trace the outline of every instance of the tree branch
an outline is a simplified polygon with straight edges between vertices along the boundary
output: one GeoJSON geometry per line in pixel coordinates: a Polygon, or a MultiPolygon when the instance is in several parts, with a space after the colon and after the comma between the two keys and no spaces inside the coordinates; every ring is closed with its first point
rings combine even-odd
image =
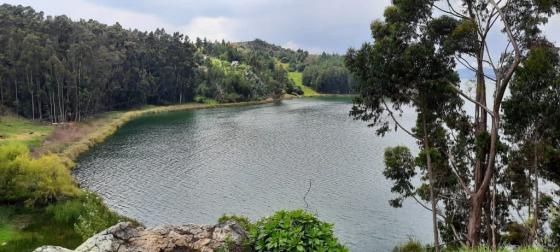
{"type": "MultiPolygon", "coordinates": [[[[415,195],[411,195],[412,198],[420,205],[424,208],[429,211],[434,211],[431,208],[427,206],[419,200],[418,199],[415,195]]],[[[445,216],[438,211],[437,212],[437,208],[436,211],[435,211],[437,215],[445,220],[445,216]]]]}
{"type": "MultiPolygon", "coordinates": [[[[460,63],[468,69],[474,72],[474,73],[478,73],[478,70],[473,67],[467,60],[463,58],[459,55],[457,57],[459,63],[460,63]]],[[[496,80],[496,79],[489,76],[484,73],[484,71],[482,71],[482,75],[486,78],[491,80],[495,82],[496,80]]]]}
{"type": "Polygon", "coordinates": [[[398,121],[391,110],[390,110],[388,106],[384,100],[382,100],[382,104],[383,103],[385,107],[392,119],[396,124],[396,125],[408,134],[414,138],[418,140],[422,140],[411,132],[402,126],[398,121]]]}
{"type": "Polygon", "coordinates": [[[502,10],[494,0],[490,0],[490,2],[496,9],[502,20],[504,24],[504,27],[509,38],[514,48],[516,56],[516,58],[521,58],[521,52],[519,48],[518,44],[514,37],[509,24],[508,24],[504,14],[502,10]]]}
{"type": "Polygon", "coordinates": [[[464,93],[457,87],[452,83],[449,83],[449,85],[453,87],[455,90],[455,91],[468,100],[483,108],[487,113],[493,117],[494,117],[494,113],[490,110],[484,105],[481,103],[477,101],[476,101],[464,93]]]}
{"type": "Polygon", "coordinates": [[[463,188],[464,191],[467,196],[467,197],[471,195],[472,193],[472,192],[466,184],[462,177],[460,176],[455,164],[454,158],[452,154],[448,152],[447,153],[453,172],[457,177],[459,181],[459,182],[463,188]]]}
{"type": "Polygon", "coordinates": [[[458,16],[459,16],[464,19],[468,19],[470,18],[462,14],[455,10],[450,2],[450,0],[446,0],[448,5],[449,9],[453,12],[458,16]]]}
{"type": "Polygon", "coordinates": [[[456,14],[456,13],[449,11],[443,9],[439,7],[434,3],[433,6],[435,8],[442,12],[458,18],[464,18],[464,16],[456,14]]]}

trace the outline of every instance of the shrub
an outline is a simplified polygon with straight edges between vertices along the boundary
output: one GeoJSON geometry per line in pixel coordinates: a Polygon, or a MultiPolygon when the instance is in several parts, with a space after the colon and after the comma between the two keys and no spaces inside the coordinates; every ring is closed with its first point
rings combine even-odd
{"type": "Polygon", "coordinates": [[[302,210],[294,211],[279,211],[272,216],[261,220],[256,223],[250,233],[250,240],[255,251],[347,251],[347,249],[338,242],[337,238],[333,235],[332,224],[326,223],[319,220],[313,215],[302,210]]]}
{"type": "Polygon", "coordinates": [[[225,223],[229,221],[231,221],[235,222],[241,226],[246,232],[250,232],[253,226],[253,225],[250,221],[246,216],[232,215],[223,214],[218,220],[219,225],[220,224],[225,223]]]}
{"type": "Polygon", "coordinates": [[[556,248],[560,247],[560,208],[558,207],[552,207],[551,209],[550,224],[551,233],[550,234],[547,238],[547,245],[551,247],[556,248]]]}
{"type": "Polygon", "coordinates": [[[99,197],[92,193],[85,193],[81,198],[82,206],[83,208],[74,226],[74,230],[85,239],[90,237],[97,233],[114,225],[122,221],[129,221],[138,224],[135,221],[122,217],[108,209],[99,197]]]}
{"type": "Polygon", "coordinates": [[[34,159],[30,157],[28,148],[24,145],[20,144],[9,144],[0,146],[0,202],[13,201],[11,202],[25,201],[26,204],[31,205],[38,203],[49,203],[64,198],[72,197],[78,195],[79,191],[73,181],[68,167],[71,165],[56,155],[45,155],[38,159],[34,159]]]}
{"type": "Polygon", "coordinates": [[[426,250],[419,241],[413,240],[409,240],[409,241],[393,249],[393,252],[425,252],[426,250]]]}
{"type": "Polygon", "coordinates": [[[45,210],[47,214],[51,215],[55,223],[60,224],[68,225],[72,225],[77,222],[78,218],[84,211],[84,207],[80,199],[71,200],[62,202],[58,202],[54,204],[49,205],[45,210]]]}

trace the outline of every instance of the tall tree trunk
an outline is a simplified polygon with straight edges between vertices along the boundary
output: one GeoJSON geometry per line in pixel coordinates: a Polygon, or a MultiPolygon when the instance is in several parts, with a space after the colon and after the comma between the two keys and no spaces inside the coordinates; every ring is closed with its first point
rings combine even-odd
{"type": "Polygon", "coordinates": [[[4,81],[3,83],[0,79],[0,105],[4,105],[4,94],[3,90],[4,91],[3,87],[4,85],[4,81]]]}
{"type": "Polygon", "coordinates": [[[468,238],[470,246],[474,247],[478,246],[479,242],[479,237],[481,225],[482,210],[482,206],[484,201],[484,194],[475,193],[471,196],[470,200],[469,219],[467,229],[468,227],[468,238]]]}
{"type": "Polygon", "coordinates": [[[32,120],[35,120],[35,108],[34,97],[34,93],[33,89],[34,85],[33,86],[32,72],[30,75],[28,72],[27,77],[27,79],[29,91],[31,95],[31,104],[32,116],[32,120]]]}
{"type": "Polygon", "coordinates": [[[52,123],[56,122],[55,121],[54,116],[54,107],[53,100],[54,102],[52,91],[49,91],[49,89],[47,89],[47,93],[49,101],[48,108],[49,106],[49,111],[51,122],[52,123]]]}
{"type": "Polygon", "coordinates": [[[62,93],[61,89],[62,89],[58,76],[55,77],[55,78],[57,85],[57,96],[59,111],[59,121],[62,122],[66,121],[64,115],[64,111],[62,101],[62,93]]]}
{"type": "Polygon", "coordinates": [[[39,80],[36,81],[37,99],[37,107],[39,115],[39,120],[41,120],[43,119],[42,108],[42,98],[40,94],[41,92],[40,93],[41,86],[40,88],[39,80]]]}
{"type": "MultiPolygon", "coordinates": [[[[485,172],[486,163],[488,156],[485,149],[476,156],[474,172],[474,193],[470,198],[469,222],[468,226],[468,235],[467,237],[469,245],[474,248],[480,244],[480,230],[482,219],[484,201],[486,197],[486,189],[483,193],[476,195],[481,188],[485,172]]],[[[476,101],[486,107],[486,93],[484,69],[484,43],[480,42],[480,50],[477,56],[477,72],[476,101]]],[[[479,137],[487,132],[487,113],[483,107],[476,103],[475,108],[475,137],[479,137]]],[[[484,37],[481,41],[485,41],[484,37]]]]}
{"type": "Polygon", "coordinates": [[[538,169],[538,145],[535,140],[534,147],[533,167],[534,171],[534,186],[535,190],[534,203],[534,211],[533,220],[532,235],[531,242],[532,246],[537,240],[538,242],[538,233],[539,225],[538,221],[539,215],[539,184],[538,180],[539,176],[538,169]]]}
{"type": "Polygon", "coordinates": [[[17,112],[19,112],[19,103],[18,94],[18,90],[17,75],[14,80],[15,88],[15,100],[17,104],[16,111],[17,112]]]}
{"type": "Polygon", "coordinates": [[[431,159],[430,147],[428,139],[427,129],[426,128],[427,126],[425,116],[425,110],[422,115],[423,117],[423,126],[424,136],[423,138],[424,148],[426,152],[426,158],[429,176],[429,180],[430,184],[429,188],[430,192],[430,197],[432,212],[432,217],[433,231],[435,251],[438,252],[440,251],[439,237],[439,233],[437,223],[437,205],[434,194],[434,186],[433,169],[431,159]]]}
{"type": "Polygon", "coordinates": [[[497,191],[496,184],[496,180],[494,177],[492,180],[493,189],[492,192],[491,211],[492,222],[490,227],[492,232],[491,233],[491,237],[492,251],[495,252],[497,251],[496,231],[496,189],[497,191]]]}
{"type": "Polygon", "coordinates": [[[75,92],[76,110],[75,121],[80,121],[80,105],[79,94],[79,90],[81,75],[80,77],[81,61],[78,65],[77,73],[76,88],[75,92]]]}
{"type": "Polygon", "coordinates": [[[34,94],[32,90],[30,92],[31,96],[31,100],[32,116],[32,120],[35,120],[35,113],[34,98],[34,94]]]}

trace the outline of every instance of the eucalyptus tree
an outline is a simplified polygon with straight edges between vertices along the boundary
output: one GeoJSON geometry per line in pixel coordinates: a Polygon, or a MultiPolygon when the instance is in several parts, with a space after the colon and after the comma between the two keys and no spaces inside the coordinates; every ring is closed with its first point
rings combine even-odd
{"type": "MultiPolygon", "coordinates": [[[[489,230],[485,241],[495,246],[497,222],[496,189],[490,198],[491,186],[500,173],[504,164],[500,154],[504,144],[501,140],[501,109],[506,91],[523,58],[534,43],[542,40],[539,29],[560,6],[558,1],[504,0],[497,2],[493,0],[462,0],[457,2],[422,0],[394,0],[384,13],[384,20],[374,21],[371,26],[374,42],[364,44],[360,50],[350,49],[347,55],[347,64],[359,81],[358,91],[361,96],[355,100],[352,115],[359,119],[371,122],[370,126],[378,127],[377,132],[382,134],[389,130],[389,121],[394,121],[398,127],[421,139],[419,146],[422,151],[441,157],[441,169],[451,176],[435,176],[428,170],[427,174],[434,178],[428,185],[435,193],[431,200],[433,214],[441,213],[443,220],[441,225],[454,232],[453,238],[476,247],[481,241],[481,231],[489,230]],[[474,98],[463,91],[453,70],[461,66],[476,73],[475,92],[474,98]],[[402,127],[394,110],[400,111],[405,106],[411,106],[416,109],[418,115],[417,124],[412,130],[402,127]],[[503,47],[489,46],[489,36],[499,36],[505,41],[503,47]],[[495,86],[491,102],[487,102],[487,80],[495,86]],[[472,103],[473,112],[467,113],[461,101],[472,103]],[[434,204],[439,198],[444,199],[440,205],[444,210],[438,210],[438,203],[434,204]],[[431,146],[423,142],[431,139],[438,144],[431,146]],[[468,211],[462,211],[461,205],[465,205],[468,211]],[[492,68],[493,74],[488,73],[487,68],[492,68]]],[[[396,190],[405,198],[422,193],[421,187],[413,191],[396,190]]],[[[399,186],[403,184],[402,179],[389,176],[399,186]]],[[[413,176],[403,178],[410,181],[413,176]]]]}
{"type": "Polygon", "coordinates": [[[560,172],[546,165],[551,159],[559,157],[560,145],[560,112],[558,108],[560,104],[560,57],[557,49],[551,44],[544,42],[534,46],[523,61],[519,68],[510,88],[511,94],[504,103],[504,131],[515,145],[511,147],[512,157],[508,165],[508,174],[512,175],[510,186],[515,199],[519,200],[522,206],[526,206],[532,221],[529,231],[529,244],[542,240],[541,222],[547,218],[540,211],[546,211],[547,206],[541,207],[545,203],[549,203],[548,197],[541,197],[543,193],[539,191],[539,179],[544,178],[556,183],[560,182],[554,179],[560,172]]]}

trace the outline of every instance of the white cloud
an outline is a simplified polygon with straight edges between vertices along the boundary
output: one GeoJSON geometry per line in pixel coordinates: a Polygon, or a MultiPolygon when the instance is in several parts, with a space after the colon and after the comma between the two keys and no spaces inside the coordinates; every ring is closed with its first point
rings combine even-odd
{"type": "Polygon", "coordinates": [[[546,36],[550,41],[554,42],[556,46],[560,46],[560,15],[555,15],[549,19],[549,21],[544,28],[543,31],[546,36]]]}
{"type": "Polygon", "coordinates": [[[296,43],[295,42],[290,40],[290,41],[287,42],[282,45],[282,47],[290,49],[295,50],[301,49],[301,46],[296,43]]]}
{"type": "Polygon", "coordinates": [[[235,19],[223,17],[196,17],[191,20],[189,24],[185,26],[181,31],[192,38],[200,37],[198,38],[206,38],[210,40],[220,40],[224,39],[226,40],[235,41],[240,38],[236,35],[240,27],[240,22],[235,19]]]}

